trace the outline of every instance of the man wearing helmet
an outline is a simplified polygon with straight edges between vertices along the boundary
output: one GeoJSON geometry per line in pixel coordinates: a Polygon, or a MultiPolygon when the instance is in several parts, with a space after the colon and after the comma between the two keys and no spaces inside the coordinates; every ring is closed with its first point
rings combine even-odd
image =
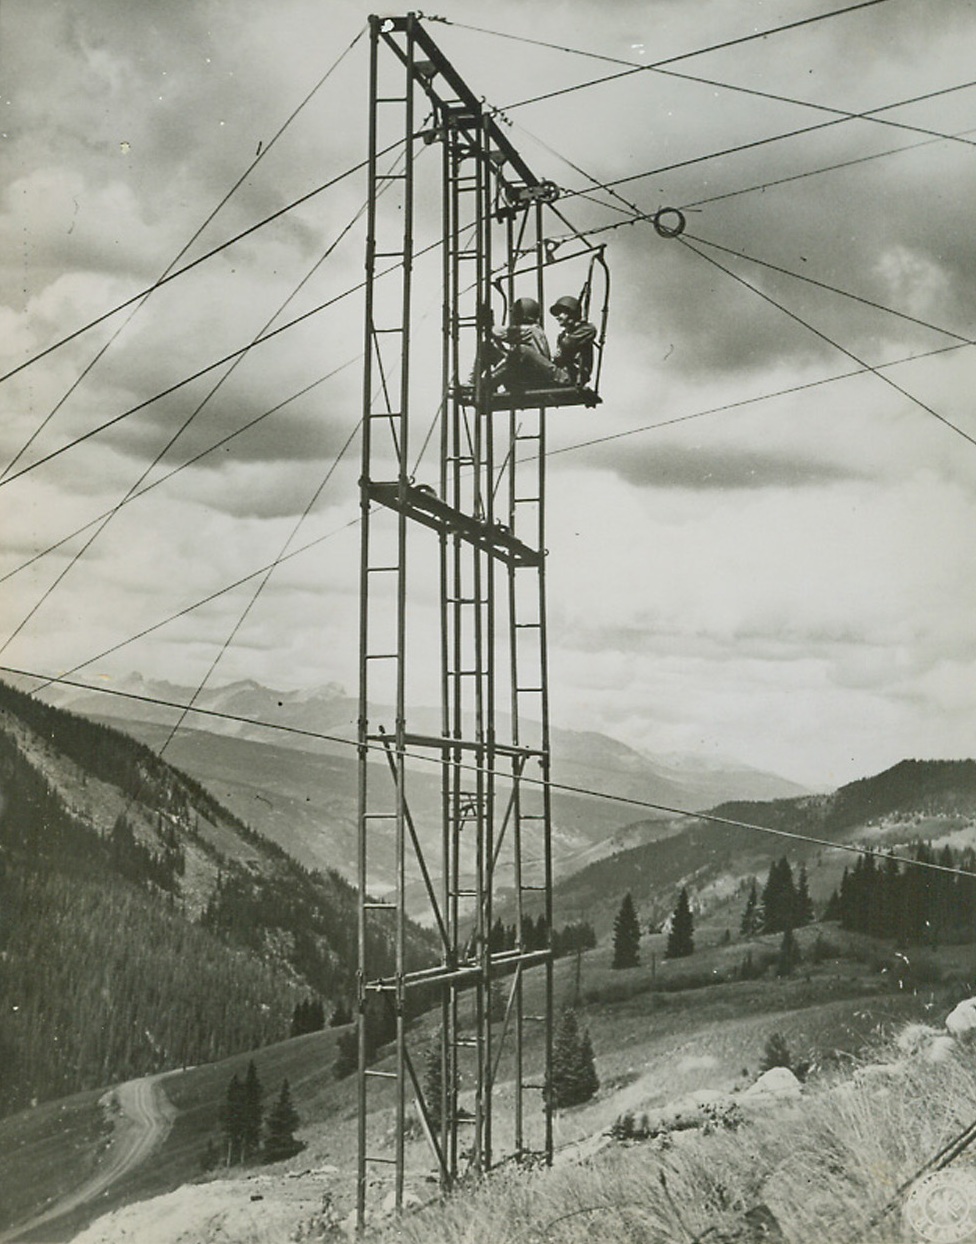
{"type": "Polygon", "coordinates": [[[509,326],[501,332],[494,335],[499,360],[491,371],[494,384],[505,384],[507,388],[526,388],[544,381],[552,368],[550,346],[541,322],[541,307],[535,299],[524,297],[513,302],[509,326]]]}
{"type": "Polygon", "coordinates": [[[566,374],[566,379],[559,382],[579,387],[586,385],[593,371],[594,345],[598,330],[591,324],[582,320],[580,300],[572,296],[561,296],[549,309],[559,322],[561,330],[558,337],[554,365],[566,374]]]}

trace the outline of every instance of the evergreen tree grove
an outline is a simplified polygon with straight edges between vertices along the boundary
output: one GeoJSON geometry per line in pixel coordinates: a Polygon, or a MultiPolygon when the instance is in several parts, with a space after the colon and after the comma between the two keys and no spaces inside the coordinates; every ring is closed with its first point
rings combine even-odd
{"type": "Polygon", "coordinates": [[[690,956],[694,953],[693,918],[686,888],[682,888],[672,918],[665,954],[665,958],[672,959],[690,956]]]}
{"type": "Polygon", "coordinates": [[[638,966],[640,961],[639,947],[640,939],[640,928],[631,893],[626,892],[614,921],[613,934],[613,950],[612,969],[622,969],[638,966]]]}

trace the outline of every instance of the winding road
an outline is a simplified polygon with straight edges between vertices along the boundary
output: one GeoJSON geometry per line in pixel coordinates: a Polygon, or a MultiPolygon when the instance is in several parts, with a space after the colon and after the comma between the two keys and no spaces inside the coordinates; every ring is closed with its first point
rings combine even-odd
{"type": "Polygon", "coordinates": [[[118,1106],[118,1113],[115,1117],[111,1142],[98,1169],[90,1179],[52,1204],[40,1214],[0,1235],[0,1244],[12,1244],[26,1234],[101,1196],[113,1184],[144,1162],[168,1134],[176,1113],[159,1082],[165,1073],[124,1082],[113,1090],[118,1106]]]}

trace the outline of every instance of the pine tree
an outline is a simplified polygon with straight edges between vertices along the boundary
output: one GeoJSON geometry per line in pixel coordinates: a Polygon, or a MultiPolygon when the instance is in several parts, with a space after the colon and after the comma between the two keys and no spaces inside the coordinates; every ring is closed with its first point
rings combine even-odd
{"type": "Polygon", "coordinates": [[[242,1089],[241,1138],[241,1159],[246,1162],[259,1150],[262,1121],[262,1107],[263,1089],[257,1074],[255,1063],[252,1059],[248,1065],[242,1089]]]}
{"type": "Polygon", "coordinates": [[[640,961],[639,947],[640,939],[640,928],[631,894],[627,892],[624,897],[614,922],[613,937],[613,950],[612,969],[623,969],[638,966],[640,961]]]}
{"type": "Polygon", "coordinates": [[[243,1086],[236,1072],[229,1082],[220,1116],[220,1126],[225,1140],[227,1165],[233,1164],[241,1160],[242,1138],[244,1108],[243,1101],[243,1086]]]}
{"type": "Polygon", "coordinates": [[[760,914],[758,910],[758,902],[757,881],[753,876],[746,905],[740,923],[740,934],[746,937],[751,937],[760,929],[760,914]]]}
{"type": "Polygon", "coordinates": [[[599,1086],[592,1047],[588,1033],[580,1033],[577,1017],[574,1010],[568,1008],[562,1012],[553,1045],[552,1076],[546,1090],[554,1108],[563,1108],[583,1103],[593,1096],[599,1086]]]}
{"type": "Polygon", "coordinates": [[[805,864],[801,864],[796,887],[794,921],[795,927],[802,927],[812,922],[814,918],[814,907],[809,891],[807,871],[805,864]]]}
{"type": "Polygon", "coordinates": [[[687,957],[694,953],[693,920],[686,887],[680,893],[676,907],[672,915],[665,955],[668,959],[687,957]]]}
{"type": "Polygon", "coordinates": [[[796,892],[791,868],[785,856],[771,864],[766,884],[761,898],[763,913],[762,932],[767,933],[783,932],[787,927],[795,924],[796,892]]]}
{"type": "Polygon", "coordinates": [[[280,1093],[268,1115],[265,1140],[262,1157],[264,1162],[269,1163],[283,1160],[296,1154],[304,1147],[303,1143],[297,1140],[294,1133],[300,1122],[299,1117],[292,1103],[287,1078],[282,1083],[280,1093]]]}

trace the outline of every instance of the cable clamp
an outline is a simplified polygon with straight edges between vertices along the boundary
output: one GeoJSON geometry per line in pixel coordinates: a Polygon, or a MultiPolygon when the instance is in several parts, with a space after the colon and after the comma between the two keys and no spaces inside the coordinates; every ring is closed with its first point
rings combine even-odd
{"type": "Polygon", "coordinates": [[[686,219],[684,215],[679,209],[671,207],[662,207],[651,218],[654,229],[660,237],[670,239],[680,236],[686,228],[686,219]]]}

